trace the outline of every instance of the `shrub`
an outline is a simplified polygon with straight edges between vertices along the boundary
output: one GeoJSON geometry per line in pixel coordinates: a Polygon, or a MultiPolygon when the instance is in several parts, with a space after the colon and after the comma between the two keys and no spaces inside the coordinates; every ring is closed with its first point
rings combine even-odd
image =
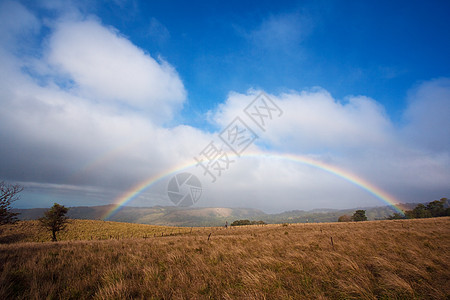
{"type": "Polygon", "coordinates": [[[246,219],[244,220],[236,220],[231,223],[231,226],[235,226],[252,225],[263,225],[267,224],[265,222],[261,220],[257,221],[251,221],[246,219]]]}
{"type": "Polygon", "coordinates": [[[343,215],[338,218],[338,222],[351,222],[352,220],[353,219],[349,216],[347,215],[343,215]]]}

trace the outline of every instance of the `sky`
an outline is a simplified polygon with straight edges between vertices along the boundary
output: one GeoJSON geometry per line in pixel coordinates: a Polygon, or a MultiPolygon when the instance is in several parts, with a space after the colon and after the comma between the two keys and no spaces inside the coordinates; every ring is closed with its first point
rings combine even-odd
{"type": "Polygon", "coordinates": [[[68,206],[105,205],[128,199],[127,206],[174,205],[167,195],[168,181],[179,172],[193,173],[201,181],[202,193],[195,207],[252,207],[271,212],[300,209],[365,207],[386,205],[385,201],[370,191],[380,191],[395,203],[430,201],[450,196],[450,21],[450,1],[241,1],[60,1],[54,0],[0,1],[0,180],[23,185],[25,189],[14,206],[20,208],[49,207],[55,202],[68,206]]]}

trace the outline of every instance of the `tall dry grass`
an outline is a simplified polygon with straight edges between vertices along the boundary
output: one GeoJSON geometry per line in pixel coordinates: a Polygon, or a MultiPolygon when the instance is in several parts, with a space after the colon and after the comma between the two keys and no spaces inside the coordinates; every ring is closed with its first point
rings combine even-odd
{"type": "MultiPolygon", "coordinates": [[[[164,235],[174,235],[191,232],[191,228],[181,227],[160,226],[152,225],[138,224],[117,222],[90,220],[75,220],[73,219],[68,222],[66,230],[61,231],[56,234],[59,241],[90,240],[120,239],[133,238],[145,238],[164,235]]],[[[6,225],[0,228],[0,243],[29,242],[40,242],[51,241],[51,233],[36,220],[31,221],[20,221],[13,225],[6,225]]]]}
{"type": "Polygon", "coordinates": [[[21,298],[76,299],[80,298],[111,299],[139,298],[144,299],[380,299],[450,299],[450,218],[432,219],[342,223],[253,226],[229,229],[219,228],[204,228],[174,236],[86,241],[72,241],[36,243],[26,242],[0,245],[0,299],[21,298]]]}

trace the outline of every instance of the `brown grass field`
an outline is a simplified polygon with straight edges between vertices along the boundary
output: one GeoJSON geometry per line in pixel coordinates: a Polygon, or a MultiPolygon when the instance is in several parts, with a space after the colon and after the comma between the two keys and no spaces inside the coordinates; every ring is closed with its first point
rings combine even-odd
{"type": "Polygon", "coordinates": [[[450,217],[445,218],[347,223],[294,224],[238,227],[230,228],[180,228],[96,221],[73,220],[65,232],[59,235],[61,242],[41,242],[50,239],[50,234],[40,229],[36,221],[25,221],[13,226],[3,226],[0,230],[0,299],[129,299],[133,298],[142,299],[450,299],[450,217]]]}

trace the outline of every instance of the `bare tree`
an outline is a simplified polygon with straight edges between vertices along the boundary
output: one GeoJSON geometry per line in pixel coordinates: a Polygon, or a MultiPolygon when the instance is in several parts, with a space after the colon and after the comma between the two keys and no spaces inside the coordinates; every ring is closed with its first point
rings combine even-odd
{"type": "Polygon", "coordinates": [[[17,195],[23,191],[23,187],[18,184],[11,184],[1,181],[0,184],[0,225],[9,224],[16,222],[18,213],[11,212],[11,206],[12,202],[19,200],[21,198],[17,195]]]}

